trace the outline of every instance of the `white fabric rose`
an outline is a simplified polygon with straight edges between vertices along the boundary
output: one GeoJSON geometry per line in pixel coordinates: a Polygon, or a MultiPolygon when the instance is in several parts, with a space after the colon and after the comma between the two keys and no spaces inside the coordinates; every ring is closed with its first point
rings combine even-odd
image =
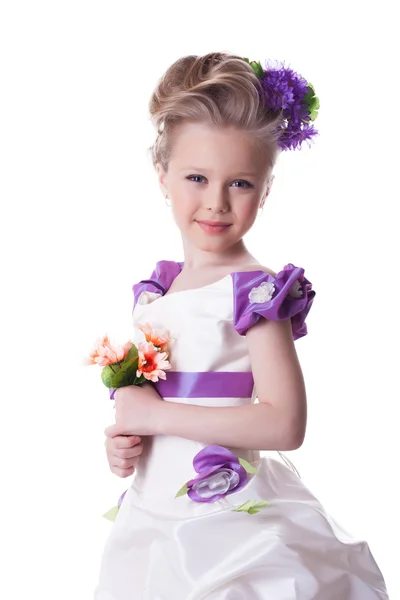
{"type": "Polygon", "coordinates": [[[253,287],[248,296],[251,303],[264,303],[270,300],[274,294],[275,288],[274,284],[271,282],[264,282],[259,286],[254,288],[253,287]]]}
{"type": "Polygon", "coordinates": [[[143,305],[149,304],[155,300],[161,297],[160,293],[145,291],[140,294],[138,301],[138,304],[143,305]]]}
{"type": "Polygon", "coordinates": [[[239,484],[239,477],[238,473],[231,469],[227,468],[223,468],[212,474],[208,477],[193,484],[193,490],[202,498],[209,498],[217,494],[224,494],[239,484]]]}

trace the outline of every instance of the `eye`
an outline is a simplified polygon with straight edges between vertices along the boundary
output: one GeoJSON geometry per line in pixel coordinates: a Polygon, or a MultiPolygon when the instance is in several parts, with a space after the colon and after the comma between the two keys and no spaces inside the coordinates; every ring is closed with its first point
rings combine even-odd
{"type": "Polygon", "coordinates": [[[202,176],[198,175],[191,175],[187,177],[187,179],[195,182],[196,183],[200,183],[202,182],[198,180],[202,180],[206,179],[202,176]]]}
{"type": "Polygon", "coordinates": [[[233,187],[246,188],[250,188],[254,187],[250,182],[243,180],[238,180],[232,183],[235,184],[241,184],[233,187]]]}

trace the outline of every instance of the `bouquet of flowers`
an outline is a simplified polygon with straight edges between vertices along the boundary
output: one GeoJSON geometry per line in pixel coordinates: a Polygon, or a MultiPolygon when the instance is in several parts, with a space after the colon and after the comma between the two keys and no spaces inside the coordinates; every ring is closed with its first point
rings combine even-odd
{"type": "Polygon", "coordinates": [[[138,325],[138,329],[142,331],[145,337],[145,341],[139,342],[135,345],[131,340],[123,345],[115,345],[111,343],[107,334],[98,339],[88,358],[84,360],[84,365],[98,365],[102,367],[101,377],[105,387],[116,389],[120,387],[132,385],[139,385],[147,381],[156,382],[160,379],[166,379],[165,371],[171,368],[167,351],[170,340],[169,335],[157,333],[149,323],[138,325]]]}
{"type": "MultiPolygon", "coordinates": [[[[131,340],[121,346],[112,344],[107,334],[98,339],[88,357],[84,359],[84,365],[98,365],[102,367],[101,377],[105,386],[110,389],[133,385],[139,385],[149,381],[155,383],[160,379],[166,380],[165,371],[172,368],[168,360],[170,339],[169,334],[157,332],[149,323],[136,326],[144,335],[145,340],[134,344],[131,340]]],[[[126,492],[126,490],[121,496],[116,507],[111,508],[103,517],[114,522],[126,492]]]]}

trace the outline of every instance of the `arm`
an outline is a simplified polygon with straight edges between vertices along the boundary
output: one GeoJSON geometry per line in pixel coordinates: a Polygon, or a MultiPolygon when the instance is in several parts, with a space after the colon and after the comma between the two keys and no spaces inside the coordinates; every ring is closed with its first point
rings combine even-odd
{"type": "Polygon", "coordinates": [[[205,407],[169,402],[160,402],[154,414],[155,433],[170,435],[196,440],[203,443],[257,450],[292,450],[298,448],[303,442],[306,424],[306,393],[302,374],[293,341],[290,320],[278,321],[261,320],[247,331],[246,335],[251,361],[254,380],[259,399],[259,404],[236,407],[222,408],[205,407]]]}

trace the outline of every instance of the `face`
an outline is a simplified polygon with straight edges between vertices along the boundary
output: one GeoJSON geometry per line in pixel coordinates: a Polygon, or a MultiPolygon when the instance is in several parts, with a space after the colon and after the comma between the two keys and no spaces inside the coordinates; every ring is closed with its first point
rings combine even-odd
{"type": "Polygon", "coordinates": [[[240,244],[243,237],[253,224],[257,216],[258,210],[264,203],[272,184],[271,170],[267,156],[249,135],[234,128],[213,128],[203,123],[184,123],[176,127],[173,133],[172,150],[167,172],[158,166],[159,181],[164,195],[168,195],[175,220],[181,232],[185,243],[204,251],[226,252],[240,244]]]}

